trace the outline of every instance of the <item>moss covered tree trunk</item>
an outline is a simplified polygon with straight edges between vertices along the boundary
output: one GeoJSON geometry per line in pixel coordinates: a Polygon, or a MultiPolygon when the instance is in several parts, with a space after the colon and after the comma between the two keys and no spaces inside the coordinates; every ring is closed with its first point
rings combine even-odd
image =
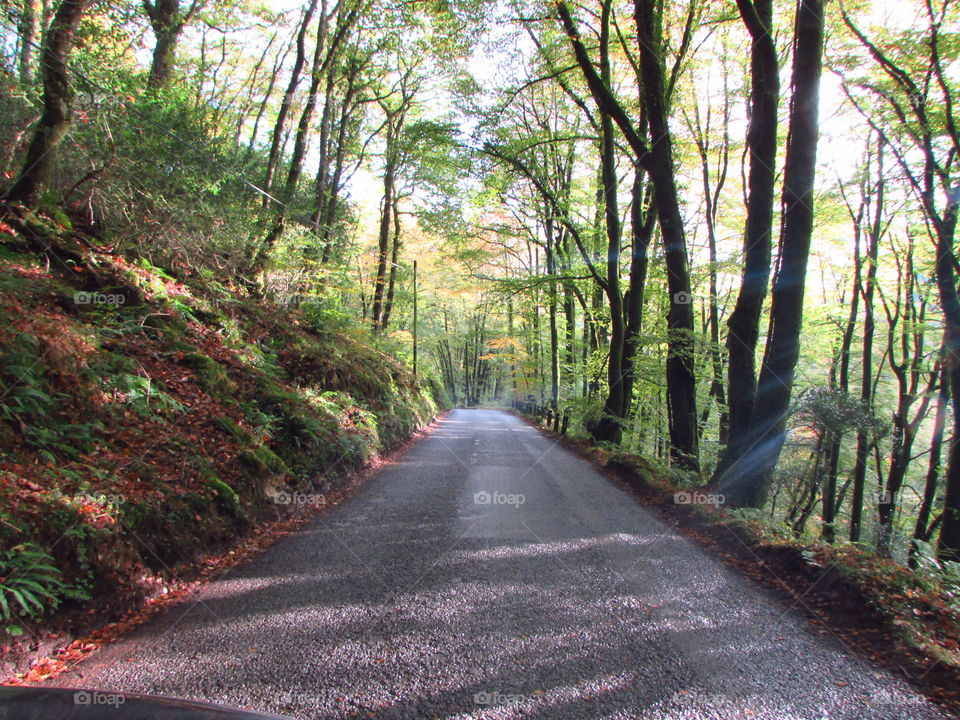
{"type": "Polygon", "coordinates": [[[23,170],[8,193],[9,198],[34,207],[42,192],[49,186],[57,150],[69,128],[72,96],[67,61],[75,34],[90,0],[63,0],[52,21],[44,42],[42,70],[43,84],[43,113],[28,150],[23,170]]]}

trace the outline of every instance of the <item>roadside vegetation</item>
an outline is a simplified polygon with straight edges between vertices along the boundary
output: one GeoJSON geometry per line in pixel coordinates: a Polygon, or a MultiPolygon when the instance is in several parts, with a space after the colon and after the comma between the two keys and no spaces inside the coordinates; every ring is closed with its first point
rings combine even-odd
{"type": "Polygon", "coordinates": [[[142,258],[136,262],[94,248],[98,240],[75,229],[66,215],[56,220],[29,214],[15,227],[4,223],[0,254],[0,376],[6,392],[1,406],[4,455],[0,464],[0,612],[8,642],[32,643],[34,626],[54,609],[77,617],[90,608],[100,617],[113,617],[165,588],[180,567],[229,548],[261,524],[333,501],[350,476],[379,454],[395,447],[434,417],[438,409],[432,393],[416,382],[410,368],[364,342],[356,331],[313,314],[308,306],[286,310],[246,299],[205,278],[176,279],[142,258]]]}

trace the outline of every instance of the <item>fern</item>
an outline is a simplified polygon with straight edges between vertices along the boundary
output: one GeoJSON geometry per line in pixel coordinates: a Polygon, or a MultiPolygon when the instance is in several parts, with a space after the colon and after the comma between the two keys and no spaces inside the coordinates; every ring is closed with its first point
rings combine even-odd
{"type": "Polygon", "coordinates": [[[0,619],[8,621],[22,615],[29,617],[37,617],[57,606],[66,587],[62,581],[60,572],[52,563],[52,557],[32,543],[25,543],[0,552],[0,619]]]}
{"type": "Polygon", "coordinates": [[[917,573],[926,579],[934,582],[943,592],[949,600],[956,608],[960,610],[960,563],[948,561],[942,561],[937,558],[936,548],[933,543],[915,540],[917,551],[916,555],[917,573]]]}
{"type": "Polygon", "coordinates": [[[162,413],[167,412],[182,413],[185,409],[177,400],[164,392],[153,383],[149,377],[125,373],[118,373],[105,381],[104,386],[106,390],[121,396],[131,409],[139,415],[144,417],[149,416],[157,412],[162,413]]]}

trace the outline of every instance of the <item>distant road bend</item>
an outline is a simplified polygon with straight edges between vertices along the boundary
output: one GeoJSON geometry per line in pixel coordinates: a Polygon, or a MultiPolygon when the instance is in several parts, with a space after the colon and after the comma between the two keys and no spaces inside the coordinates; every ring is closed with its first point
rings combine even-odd
{"type": "Polygon", "coordinates": [[[191,600],[82,663],[61,684],[200,699],[312,720],[340,718],[732,719],[949,718],[898,678],[863,661],[830,636],[818,636],[802,618],[677,533],[583,461],[508,413],[490,410],[456,410],[436,430],[362,487],[353,498],[321,515],[259,557],[199,591],[191,600]]]}

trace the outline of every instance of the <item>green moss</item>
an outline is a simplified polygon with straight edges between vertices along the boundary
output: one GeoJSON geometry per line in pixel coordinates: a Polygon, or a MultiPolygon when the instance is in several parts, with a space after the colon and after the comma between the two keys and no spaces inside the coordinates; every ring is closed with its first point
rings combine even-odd
{"type": "Polygon", "coordinates": [[[155,570],[165,570],[196,557],[208,542],[226,534],[223,522],[217,522],[211,515],[210,498],[199,493],[188,492],[168,497],[161,503],[148,502],[130,503],[122,507],[123,526],[133,533],[143,564],[155,570]]]}
{"type": "Polygon", "coordinates": [[[63,211],[60,206],[61,200],[58,194],[51,190],[43,193],[38,202],[38,209],[64,230],[68,230],[72,229],[72,224],[69,218],[63,211]]]}
{"type": "MultiPolygon", "coordinates": [[[[34,292],[33,282],[30,278],[6,272],[0,273],[0,292],[16,296],[21,296],[28,295],[34,292]]],[[[17,261],[22,260],[22,256],[17,255],[13,259],[17,261]]],[[[30,262],[24,262],[29,267],[36,263],[30,262]]],[[[0,255],[0,259],[3,259],[3,255],[0,255]]]]}
{"type": "Polygon", "coordinates": [[[290,469],[281,457],[265,446],[243,450],[238,456],[241,463],[250,470],[260,475],[291,475],[290,469]]]}
{"type": "Polygon", "coordinates": [[[243,507],[239,496],[230,485],[216,477],[207,481],[207,486],[214,494],[215,499],[221,509],[231,516],[238,519],[244,517],[243,507]]]}
{"type": "Polygon", "coordinates": [[[195,371],[198,380],[205,391],[221,400],[233,399],[238,389],[236,384],[222,365],[212,358],[199,352],[191,352],[184,357],[181,363],[195,371]]]}
{"type": "Polygon", "coordinates": [[[308,406],[304,397],[298,393],[282,389],[275,385],[267,384],[258,394],[258,405],[261,411],[277,417],[280,423],[279,436],[300,447],[315,443],[325,442],[331,440],[331,418],[321,418],[318,412],[308,406]]]}
{"type": "Polygon", "coordinates": [[[164,338],[164,343],[173,352],[191,353],[195,352],[194,346],[181,339],[181,331],[176,328],[166,328],[167,331],[164,338]]]}
{"type": "Polygon", "coordinates": [[[253,445],[254,441],[249,432],[247,431],[230,418],[220,416],[213,419],[213,423],[220,429],[245,446],[253,445]]]}

